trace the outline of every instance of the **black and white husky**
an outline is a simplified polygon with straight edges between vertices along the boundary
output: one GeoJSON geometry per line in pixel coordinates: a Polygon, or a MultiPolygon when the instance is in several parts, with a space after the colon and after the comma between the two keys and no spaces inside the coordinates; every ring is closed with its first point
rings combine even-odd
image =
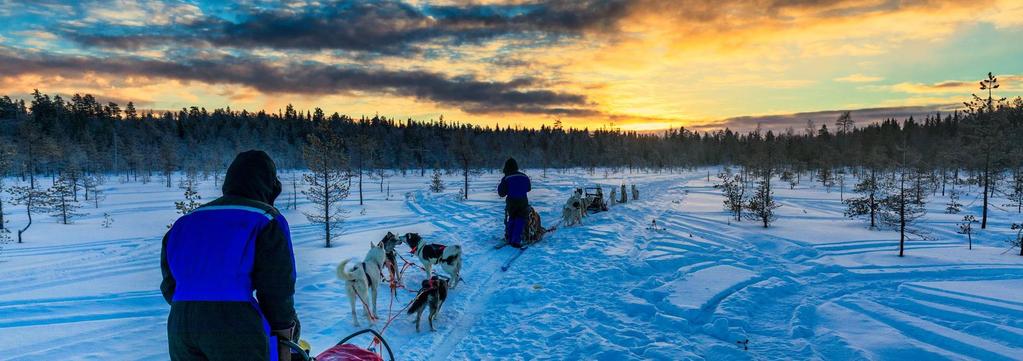
{"type": "Polygon", "coordinates": [[[385,256],[384,249],[371,242],[369,250],[363,262],[353,267],[350,271],[345,271],[350,259],[342,261],[337,268],[338,278],[346,282],[346,291],[350,304],[354,326],[359,326],[356,313],[356,298],[363,304],[367,319],[372,323],[376,320],[378,288],[383,279],[382,274],[385,256]]]}
{"type": "Polygon", "coordinates": [[[435,331],[433,323],[447,297],[448,280],[438,276],[432,276],[431,278],[422,281],[422,287],[411,305],[408,309],[407,314],[416,314],[416,331],[420,332],[420,324],[421,316],[427,305],[429,306],[428,320],[431,331],[435,331]]]}
{"type": "Polygon", "coordinates": [[[411,252],[420,260],[427,273],[428,278],[433,276],[432,269],[433,265],[439,265],[450,275],[452,282],[450,288],[455,288],[459,282],[460,271],[462,264],[462,253],[460,245],[447,246],[439,244],[426,244],[418,233],[408,233],[401,237],[407,245],[411,248],[411,252]]]}

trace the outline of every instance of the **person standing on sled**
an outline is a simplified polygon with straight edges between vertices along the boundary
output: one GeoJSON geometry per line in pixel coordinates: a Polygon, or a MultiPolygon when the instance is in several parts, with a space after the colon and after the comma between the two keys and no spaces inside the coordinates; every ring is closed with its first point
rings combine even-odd
{"type": "Polygon", "coordinates": [[[282,188],[276,173],[275,164],[265,152],[252,150],[238,154],[226,172],[222,188],[223,196],[179,218],[164,237],[161,255],[162,281],[161,290],[165,299],[171,306],[167,324],[169,351],[171,360],[290,360],[290,350],[279,343],[278,339],[297,339],[298,322],[294,308],[293,297],[296,277],[293,251],[288,223],[273,205],[282,188]]]}
{"type": "Polygon", "coordinates": [[[531,185],[530,178],[519,170],[517,163],[513,158],[509,158],[505,163],[503,170],[504,175],[498,187],[498,196],[506,198],[506,210],[505,237],[507,242],[512,246],[517,248],[522,246],[524,232],[529,214],[529,206],[527,194],[531,189],[531,185]]]}

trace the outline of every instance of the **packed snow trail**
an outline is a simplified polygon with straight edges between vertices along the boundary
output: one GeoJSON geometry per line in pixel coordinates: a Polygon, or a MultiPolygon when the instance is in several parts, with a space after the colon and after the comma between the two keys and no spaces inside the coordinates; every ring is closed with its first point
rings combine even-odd
{"type": "MultiPolygon", "coordinates": [[[[637,184],[642,198],[584,218],[582,226],[560,227],[522,255],[506,273],[499,268],[519,250],[492,248],[502,233],[503,201],[494,194],[499,174],[485,174],[473,180],[468,201],[459,199],[460,178],[444,178],[449,191],[438,195],[427,191],[427,177],[392,177],[392,196],[369,190],[364,207],[351,200],[343,203],[350,216],[333,248],[324,249],[318,227],[307,223],[301,213],[310,206],[301,198],[297,209],[278,204],[291,223],[298,269],[296,304],[306,338],[317,352],[362,327],[353,326],[342,282],[337,280],[333,270],[343,258],[362,258],[370,242],[378,242],[385,232],[420,232],[429,243],[462,244],[465,257],[462,283],[452,291],[436,323],[437,332],[416,332],[411,317],[400,314],[384,333],[399,359],[628,359],[1012,359],[1023,353],[1023,258],[1002,252],[1008,223],[1018,215],[995,209],[987,231],[976,233],[972,252],[953,228],[961,215],[942,215],[944,197],[931,197],[925,226],[935,240],[908,242],[906,258],[897,257],[896,233],[867,230],[864,221],[845,219],[839,195],[810,184],[777,191],[779,219],[767,231],[754,222],[734,222],[721,208],[721,195],[706,178],[707,169],[682,174],[628,173],[605,177],[577,171],[553,174],[545,180],[534,170],[531,200],[547,226],[557,223],[563,202],[577,186],[637,184]],[[748,340],[748,351],[735,342],[748,340]]],[[[0,255],[0,350],[4,359],[23,360],[60,358],[166,360],[165,320],[168,308],[158,290],[160,237],[176,216],[172,207],[181,192],[158,184],[109,184],[102,207],[67,227],[42,216],[27,234],[26,244],[7,244],[0,255]],[[104,212],[117,219],[110,229],[99,227],[104,212]]],[[[410,268],[392,305],[385,286],[378,301],[381,316],[396,312],[410,300],[424,273],[410,268]]],[[[218,187],[207,181],[202,191],[205,200],[214,198],[218,187]]],[[[11,226],[20,226],[24,215],[10,211],[11,226]]],[[[966,212],[979,213],[977,204],[966,206],[966,212]]],[[[354,340],[363,347],[370,340],[354,340]]]]}

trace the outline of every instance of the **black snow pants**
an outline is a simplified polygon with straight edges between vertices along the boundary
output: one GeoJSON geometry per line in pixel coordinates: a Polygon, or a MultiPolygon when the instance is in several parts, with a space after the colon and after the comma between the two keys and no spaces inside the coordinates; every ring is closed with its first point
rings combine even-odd
{"type": "Polygon", "coordinates": [[[167,326],[169,345],[169,352],[172,360],[177,361],[208,360],[212,361],[229,360],[238,360],[257,361],[270,360],[268,337],[264,330],[262,318],[252,304],[245,302],[213,302],[188,301],[172,303],[167,326]]]}

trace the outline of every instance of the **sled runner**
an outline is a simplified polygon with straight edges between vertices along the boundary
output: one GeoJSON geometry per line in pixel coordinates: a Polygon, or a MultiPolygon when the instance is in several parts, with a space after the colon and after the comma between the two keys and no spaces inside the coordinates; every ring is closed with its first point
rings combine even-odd
{"type": "Polygon", "coordinates": [[[301,346],[290,341],[281,341],[293,350],[292,357],[293,361],[384,361],[382,355],[375,352],[346,342],[353,338],[366,333],[370,333],[378,340],[387,353],[389,360],[395,360],[391,349],[388,344],[378,332],[372,329],[365,329],[354,333],[344,338],[334,346],[326,350],[314,357],[309,356],[308,351],[301,346]]]}

